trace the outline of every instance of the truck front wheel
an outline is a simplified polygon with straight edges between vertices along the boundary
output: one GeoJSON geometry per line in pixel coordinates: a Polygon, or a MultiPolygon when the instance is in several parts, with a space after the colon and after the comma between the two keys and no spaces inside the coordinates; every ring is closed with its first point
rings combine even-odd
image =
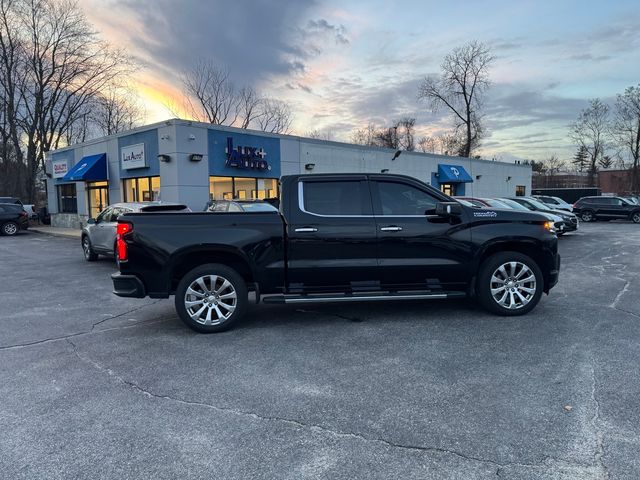
{"type": "Polygon", "coordinates": [[[175,296],[175,306],[178,314],[183,322],[192,329],[204,333],[210,333],[223,331],[229,329],[244,315],[248,302],[248,297],[246,284],[242,277],[234,270],[226,265],[218,264],[206,264],[193,269],[182,278],[178,285],[175,296]]]}
{"type": "Polygon", "coordinates": [[[499,315],[508,316],[513,316],[526,314],[534,308],[541,298],[543,287],[543,278],[541,270],[535,262],[526,255],[516,252],[500,252],[491,256],[484,261],[480,268],[477,280],[476,290],[479,302],[488,310],[499,315]]]}

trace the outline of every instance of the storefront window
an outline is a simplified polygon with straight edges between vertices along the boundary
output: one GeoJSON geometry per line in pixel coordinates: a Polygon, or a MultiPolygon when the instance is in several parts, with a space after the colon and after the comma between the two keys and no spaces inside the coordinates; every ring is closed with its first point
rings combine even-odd
{"type": "Polygon", "coordinates": [[[440,185],[441,191],[447,195],[451,196],[455,196],[455,186],[456,185],[448,183],[450,184],[442,184],[440,185]]]}
{"type": "Polygon", "coordinates": [[[234,178],[234,198],[242,200],[251,199],[257,198],[256,185],[256,179],[252,178],[234,178]]]}
{"type": "Polygon", "coordinates": [[[210,200],[232,199],[233,194],[233,179],[230,177],[210,177],[210,200]]]}
{"type": "Polygon", "coordinates": [[[58,193],[58,209],[60,213],[77,213],[77,201],[76,184],[65,184],[63,185],[58,185],[57,187],[58,193]]]}
{"type": "Polygon", "coordinates": [[[99,213],[109,204],[108,191],[108,182],[104,181],[102,182],[87,182],[86,187],[88,198],[89,216],[92,218],[96,218],[99,213]]]}
{"type": "Polygon", "coordinates": [[[156,201],[160,199],[160,177],[142,177],[138,178],[132,178],[123,180],[124,202],[141,202],[156,201]]]}
{"type": "Polygon", "coordinates": [[[233,177],[210,177],[210,200],[231,199],[237,199],[241,200],[248,199],[253,199],[278,198],[278,183],[277,179],[264,179],[233,177]]]}
{"type": "Polygon", "coordinates": [[[526,194],[526,186],[522,185],[517,185],[516,188],[516,196],[525,196],[526,194]]]}

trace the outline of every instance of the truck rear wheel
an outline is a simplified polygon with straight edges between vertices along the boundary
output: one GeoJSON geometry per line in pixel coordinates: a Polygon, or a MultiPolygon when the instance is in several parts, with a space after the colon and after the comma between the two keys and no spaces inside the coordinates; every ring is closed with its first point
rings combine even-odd
{"type": "Polygon", "coordinates": [[[540,268],[529,256],[516,252],[501,252],[493,255],[484,261],[480,268],[477,280],[476,290],[479,302],[488,310],[499,315],[508,316],[514,316],[526,314],[534,308],[541,298],[543,287],[543,277],[540,268]]]}
{"type": "Polygon", "coordinates": [[[204,333],[220,332],[229,329],[244,315],[248,302],[248,297],[246,284],[242,277],[234,270],[226,265],[218,264],[206,264],[193,269],[182,278],[178,285],[175,296],[175,308],[182,321],[193,330],[204,333]]]}

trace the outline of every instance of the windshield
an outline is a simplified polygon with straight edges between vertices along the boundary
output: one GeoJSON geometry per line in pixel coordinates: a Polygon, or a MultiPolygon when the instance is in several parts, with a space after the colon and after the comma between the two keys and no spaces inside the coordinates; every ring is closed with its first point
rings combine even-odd
{"type": "Polygon", "coordinates": [[[504,203],[508,207],[517,210],[530,211],[529,209],[515,201],[507,199],[499,199],[500,202],[504,203]]]}
{"type": "Polygon", "coordinates": [[[484,203],[485,202],[490,206],[494,208],[499,208],[510,209],[511,207],[501,200],[493,199],[483,199],[484,203]]]}
{"type": "Polygon", "coordinates": [[[525,200],[531,204],[536,208],[542,210],[548,210],[553,207],[551,207],[539,201],[532,198],[526,198],[525,200]]]}
{"type": "Polygon", "coordinates": [[[258,202],[254,203],[242,203],[240,204],[242,208],[245,212],[271,212],[278,211],[274,206],[268,203],[263,203],[258,202]]]}

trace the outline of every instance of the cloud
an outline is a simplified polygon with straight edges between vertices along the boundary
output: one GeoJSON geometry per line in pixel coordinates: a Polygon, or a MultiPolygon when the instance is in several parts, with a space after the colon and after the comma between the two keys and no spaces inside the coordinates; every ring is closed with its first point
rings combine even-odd
{"type": "Polygon", "coordinates": [[[245,2],[228,2],[220,0],[181,0],[178,4],[173,0],[111,0],[109,10],[121,12],[116,16],[110,16],[108,23],[123,36],[134,54],[147,58],[147,63],[155,65],[158,70],[169,69],[177,76],[201,57],[211,58],[229,67],[232,78],[241,83],[257,83],[271,75],[288,75],[305,70],[305,51],[293,41],[295,26],[303,23],[309,9],[315,4],[315,0],[281,0],[276,8],[269,2],[255,0],[249,5],[245,2]]]}
{"type": "Polygon", "coordinates": [[[317,20],[310,20],[307,25],[306,30],[307,34],[323,34],[328,33],[333,35],[336,43],[345,45],[350,43],[350,42],[346,35],[346,28],[342,25],[336,25],[330,24],[326,19],[321,19],[317,20]]]}

